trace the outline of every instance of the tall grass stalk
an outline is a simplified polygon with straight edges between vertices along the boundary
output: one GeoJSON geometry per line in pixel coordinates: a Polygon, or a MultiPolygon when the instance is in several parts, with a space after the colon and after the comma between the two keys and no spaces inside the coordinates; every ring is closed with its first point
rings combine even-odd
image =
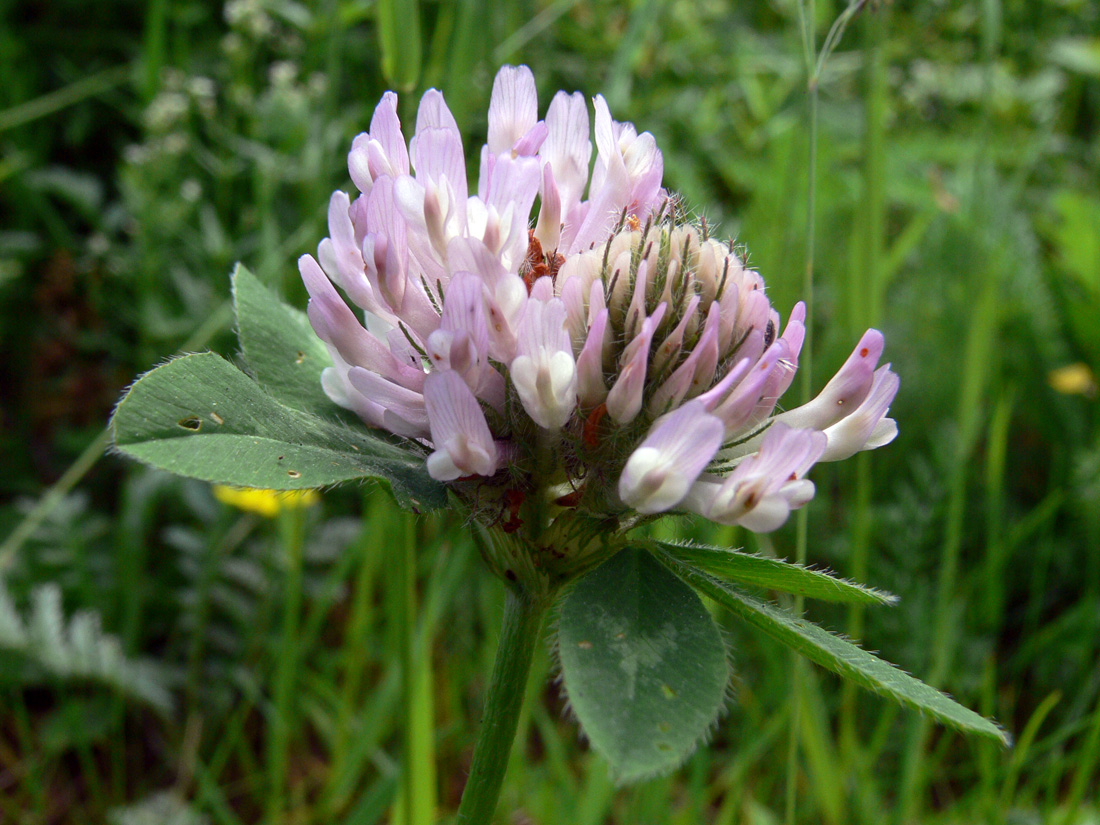
{"type": "Polygon", "coordinates": [[[0,112],[0,132],[17,128],[39,119],[53,115],[84,100],[101,95],[126,82],[132,72],[132,67],[129,63],[107,69],[80,79],[62,88],[9,108],[0,112]]]}
{"type": "Polygon", "coordinates": [[[282,595],[282,617],[277,648],[279,652],[274,680],[271,715],[269,720],[266,759],[268,790],[266,801],[266,820],[272,824],[284,821],[286,806],[286,784],[289,746],[297,715],[295,696],[301,650],[299,632],[301,618],[304,553],[305,513],[302,508],[284,508],[279,512],[278,521],[281,549],[285,566],[285,585],[282,595]]]}
{"type": "MultiPolygon", "coordinates": [[[[799,5],[801,34],[807,79],[808,117],[807,205],[806,210],[805,264],[803,274],[802,295],[807,307],[806,329],[807,339],[811,338],[813,315],[813,278],[816,214],[818,100],[818,73],[816,67],[816,0],[803,0],[799,5]]],[[[799,761],[799,739],[801,722],[803,682],[805,678],[805,662],[797,653],[791,653],[792,678],[790,731],[788,744],[785,801],[785,820],[788,825],[795,823],[799,761]]],[[[812,398],[812,341],[807,340],[800,361],[800,402],[806,403],[812,398]]],[[[796,563],[805,564],[808,553],[808,508],[801,508],[796,516],[796,563]]],[[[804,598],[799,594],[794,600],[794,611],[800,616],[804,609],[804,598]]]]}
{"type": "MultiPolygon", "coordinates": [[[[858,336],[865,329],[877,324],[881,315],[885,287],[883,273],[886,208],[885,181],[885,138],[887,101],[886,68],[883,47],[885,36],[885,14],[867,15],[863,26],[864,44],[864,128],[862,177],[862,193],[855,223],[857,228],[852,239],[856,262],[848,273],[849,336],[858,336]]],[[[858,581],[866,581],[872,529],[871,517],[872,479],[870,457],[865,451],[855,457],[855,488],[850,521],[850,575],[858,581]]],[[[842,689],[840,730],[848,760],[858,757],[856,721],[857,693],[854,685],[846,682],[842,689]]],[[[864,606],[855,604],[849,610],[848,635],[855,640],[861,639],[864,631],[864,606]]]]}
{"type": "Polygon", "coordinates": [[[152,100],[158,89],[162,70],[166,63],[168,19],[168,0],[152,0],[147,4],[142,55],[142,79],[141,88],[143,99],[147,103],[152,100]]]}
{"type": "Polygon", "coordinates": [[[421,73],[422,53],[419,1],[399,2],[395,0],[380,0],[377,4],[378,29],[381,49],[383,75],[398,93],[408,93],[415,89],[421,73]]]}
{"type": "MultiPolygon", "coordinates": [[[[1000,276],[1005,266],[1003,247],[996,242],[990,198],[991,169],[984,151],[992,139],[992,91],[1001,36],[1002,11],[999,0],[982,0],[982,50],[985,63],[983,129],[972,164],[972,186],[966,220],[975,237],[977,257],[986,264],[974,268],[970,284],[970,293],[975,294],[964,348],[956,418],[957,426],[952,469],[948,482],[947,510],[936,588],[931,645],[932,660],[927,682],[940,688],[951,673],[958,633],[958,609],[955,603],[961,547],[966,516],[966,497],[971,457],[981,435],[986,388],[992,367],[999,317],[1000,276]]],[[[925,754],[931,727],[927,720],[921,719],[911,724],[903,757],[897,820],[904,823],[913,819],[928,776],[925,754]]]]}
{"type": "Polygon", "coordinates": [[[373,539],[378,536],[386,514],[391,510],[384,494],[374,494],[368,498],[360,533],[352,549],[357,561],[348,619],[339,658],[338,678],[339,688],[338,707],[332,746],[333,762],[322,798],[325,810],[332,817],[347,804],[351,792],[353,768],[351,741],[364,677],[368,666],[369,636],[375,624],[374,591],[382,554],[376,553],[373,539]]]}
{"type": "Polygon", "coordinates": [[[1060,813],[1054,821],[1054,825],[1069,825],[1077,820],[1081,805],[1091,785],[1095,784],[1095,770],[1100,759],[1100,704],[1093,710],[1091,722],[1083,745],[1077,754],[1077,758],[1069,788],[1060,813]]]}
{"type": "MultiPolygon", "coordinates": [[[[805,265],[803,275],[802,294],[807,306],[807,341],[800,358],[800,394],[802,404],[812,399],[812,347],[810,343],[814,306],[814,257],[815,253],[819,86],[826,64],[850,24],[866,5],[868,0],[852,0],[833,22],[819,50],[816,43],[816,4],[814,0],[803,0],[798,4],[802,49],[807,79],[808,129],[807,194],[805,240],[805,265]]],[[[792,659],[792,710],[787,759],[785,822],[793,825],[796,815],[799,741],[803,698],[806,678],[805,662],[796,654],[792,659]]],[[[881,238],[884,221],[881,187],[884,172],[881,126],[879,122],[874,144],[868,146],[866,179],[875,187],[879,205],[871,204],[872,213],[866,216],[868,239],[881,238]]],[[[868,304],[864,310],[868,316],[881,300],[882,286],[880,272],[881,251],[871,251],[864,267],[870,278],[868,304]]],[[[805,564],[808,556],[808,508],[802,508],[796,516],[796,563],[805,564]]],[[[879,88],[871,87],[872,104],[882,105],[886,93],[881,68],[877,71],[879,88]]],[[[868,115],[870,141],[871,121],[882,121],[882,111],[877,108],[868,115]]],[[[801,614],[804,608],[804,599],[797,595],[794,600],[794,612],[801,614]]],[[[853,311],[864,301],[852,303],[853,311]]]]}
{"type": "Polygon", "coordinates": [[[404,752],[401,776],[404,822],[408,825],[431,825],[435,818],[434,716],[428,655],[429,638],[420,638],[417,632],[417,526],[414,515],[403,513],[400,517],[402,555],[399,567],[398,595],[393,617],[398,622],[404,715],[403,738],[404,752]]]}
{"type": "Polygon", "coordinates": [[[1004,574],[1010,548],[1005,531],[1005,469],[1009,446],[1011,416],[1015,403],[1015,388],[1009,387],[1000,393],[991,416],[988,435],[985,468],[986,549],[982,575],[982,609],[985,626],[989,628],[999,627],[1003,616],[1006,597],[1004,582],[1004,574]]]}
{"type": "Polygon", "coordinates": [[[1043,723],[1049,714],[1060,701],[1063,696],[1059,690],[1050,694],[1040,703],[1023,729],[1012,755],[1001,789],[997,811],[1009,811],[1016,801],[1016,794],[1020,775],[1043,723]]]}
{"type": "MultiPolygon", "coordinates": [[[[935,687],[942,686],[949,675],[956,646],[959,614],[955,600],[958,582],[959,560],[966,517],[966,490],[971,456],[980,434],[983,415],[982,403],[997,326],[997,271],[992,268],[978,270],[984,283],[973,311],[964,352],[964,366],[957,413],[958,429],[953,467],[949,482],[948,503],[935,597],[931,646],[932,661],[927,681],[935,687]]],[[[922,761],[931,727],[927,720],[921,719],[912,724],[905,755],[898,812],[899,822],[909,821],[914,814],[927,773],[922,761]]]]}

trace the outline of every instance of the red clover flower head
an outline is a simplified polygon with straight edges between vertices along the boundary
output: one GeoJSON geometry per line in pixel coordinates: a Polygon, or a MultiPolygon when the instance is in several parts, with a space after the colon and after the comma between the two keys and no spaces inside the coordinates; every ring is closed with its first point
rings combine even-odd
{"type": "Polygon", "coordinates": [[[470,192],[461,135],[441,93],[432,89],[421,99],[413,138],[405,145],[393,92],[383,95],[367,132],[355,138],[348,159],[357,197],[336,191],[329,202],[329,237],[298,263],[310,296],[309,319],[333,356],[322,382],[327,395],[367,423],[423,445],[430,476],[450,484],[483,522],[512,532],[535,515],[548,523],[570,511],[622,524],[667,511],[686,511],[760,532],[774,530],[815,494],[806,474],[815,462],[837,460],[890,442],[898,430],[887,414],[899,381],[888,365],[878,367],[884,337],[870,329],[820,395],[806,405],[776,414],[776,404],[793,380],[805,334],[805,305],[796,305],[784,325],[768,301],[760,274],[748,268],[732,243],[720,243],[684,216],[681,204],[662,187],[663,159],[652,135],[613,120],[603,97],[594,98],[595,164],[587,103],[579,93],[557,92],[540,121],[534,77],[526,66],[501,68],[494,83],[476,191],[470,192]],[[353,313],[336,287],[363,313],[353,313]]]}

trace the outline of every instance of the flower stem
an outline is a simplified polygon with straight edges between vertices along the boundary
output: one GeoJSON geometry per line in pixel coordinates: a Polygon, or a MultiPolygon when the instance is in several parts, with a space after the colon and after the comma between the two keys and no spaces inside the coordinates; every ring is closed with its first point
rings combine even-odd
{"type": "Polygon", "coordinates": [[[463,793],[457,816],[458,825],[488,825],[497,804],[523,701],[534,648],[539,635],[544,612],[549,600],[509,588],[505,609],[501,634],[485,705],[481,729],[475,749],[470,775],[463,793]]]}

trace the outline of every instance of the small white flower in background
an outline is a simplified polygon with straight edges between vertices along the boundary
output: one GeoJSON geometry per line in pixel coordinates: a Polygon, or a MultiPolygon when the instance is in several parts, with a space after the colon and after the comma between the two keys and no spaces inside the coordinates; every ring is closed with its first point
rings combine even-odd
{"type": "Polygon", "coordinates": [[[359,195],[334,192],[329,208],[329,236],[299,266],[311,299],[308,318],[333,355],[323,383],[328,396],[372,425],[420,442],[426,449],[428,473],[453,489],[507,531],[519,529],[515,503],[535,494],[549,506],[600,517],[682,510],[761,532],[776,529],[815,492],[805,475],[816,461],[841,459],[892,441],[898,430],[887,414],[899,382],[888,366],[878,367],[884,338],[870,329],[817,399],[776,416],[776,404],[793,380],[805,334],[805,306],[797,304],[784,326],[765,295],[763,279],[734,250],[685,219],[678,201],[662,188],[663,160],[652,135],[613,120],[602,96],[594,100],[596,158],[593,165],[589,110],[580,93],[557,92],[540,121],[534,78],[523,66],[502,68],[495,80],[476,191],[470,191],[461,136],[441,94],[432,89],[421,100],[414,135],[406,146],[392,92],[379,102],[368,132],[354,139],[348,166],[359,195]],[[363,323],[349,308],[335,286],[364,312],[363,323]]]}

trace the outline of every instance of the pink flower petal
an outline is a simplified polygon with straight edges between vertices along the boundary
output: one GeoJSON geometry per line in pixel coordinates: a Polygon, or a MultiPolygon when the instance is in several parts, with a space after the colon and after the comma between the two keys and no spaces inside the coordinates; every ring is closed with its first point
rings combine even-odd
{"type": "Polygon", "coordinates": [[[490,153],[497,154],[511,152],[514,145],[535,126],[538,116],[537,93],[533,74],[527,66],[504,66],[498,72],[495,78],[488,113],[488,145],[490,153]]]}
{"type": "Polygon", "coordinates": [[[642,513],[649,514],[666,511],[676,506],[684,497],[693,483],[711,460],[721,445],[724,429],[721,421],[708,413],[700,402],[691,402],[656,421],[641,445],[633,451],[625,466],[619,481],[619,495],[625,503],[642,513]]]}

